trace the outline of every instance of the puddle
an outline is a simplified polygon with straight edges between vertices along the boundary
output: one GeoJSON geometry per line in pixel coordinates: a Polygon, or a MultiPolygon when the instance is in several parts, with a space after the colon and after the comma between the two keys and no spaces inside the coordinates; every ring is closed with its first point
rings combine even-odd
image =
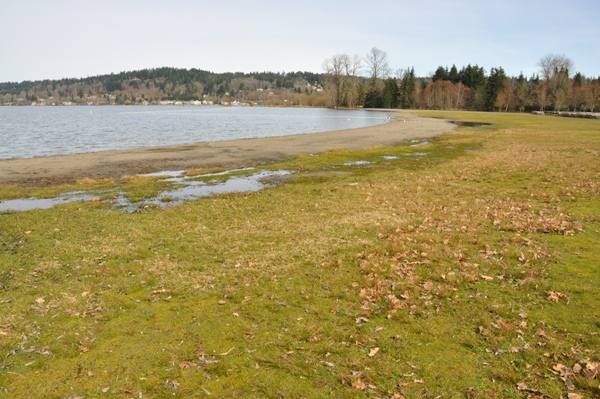
{"type": "Polygon", "coordinates": [[[344,163],[345,166],[358,166],[371,164],[373,163],[369,161],[365,161],[364,160],[360,161],[348,162],[344,163]]]}
{"type": "Polygon", "coordinates": [[[463,121],[451,120],[450,122],[458,126],[471,127],[477,127],[490,126],[493,124],[484,122],[479,122],[463,121]]]}
{"type": "Polygon", "coordinates": [[[385,160],[396,160],[401,158],[398,156],[383,156],[381,157],[385,160]]]}
{"type": "MultiPolygon", "coordinates": [[[[240,192],[252,192],[259,191],[267,186],[283,182],[277,177],[287,176],[292,173],[288,171],[261,171],[248,176],[234,176],[225,181],[207,181],[191,180],[199,176],[191,177],[175,177],[167,179],[168,181],[185,185],[185,187],[163,192],[156,197],[143,202],[143,204],[151,204],[162,207],[178,205],[184,202],[204,197],[209,197],[218,194],[222,194],[240,192]]],[[[222,172],[204,176],[212,176],[223,175],[229,172],[222,172]]],[[[131,204],[137,207],[140,204],[131,204]]]]}
{"type": "Polygon", "coordinates": [[[43,199],[29,198],[27,199],[4,200],[0,201],[0,211],[24,211],[36,209],[48,209],[56,205],[67,203],[68,201],[57,198],[55,199],[43,199]]]}
{"type": "Polygon", "coordinates": [[[413,144],[411,144],[410,147],[414,147],[426,145],[430,144],[430,142],[426,140],[423,141],[419,140],[412,140],[411,143],[415,143],[413,144]]]}
{"type": "Polygon", "coordinates": [[[36,209],[48,209],[54,206],[74,202],[81,202],[99,200],[97,191],[95,196],[89,193],[78,192],[72,192],[68,193],[65,193],[56,198],[44,199],[32,198],[8,200],[0,200],[0,212],[11,211],[26,211],[36,209]]]}
{"type": "Polygon", "coordinates": [[[161,171],[152,173],[142,174],[138,176],[151,177],[178,177],[182,175],[187,171],[183,170],[179,170],[177,171],[161,171]]]}
{"type": "MultiPolygon", "coordinates": [[[[167,177],[164,181],[172,182],[185,187],[162,192],[156,197],[139,202],[132,203],[122,193],[118,193],[116,197],[103,201],[126,211],[135,211],[147,205],[154,205],[160,207],[175,206],[184,202],[204,197],[209,197],[218,194],[241,192],[256,192],[268,186],[284,183],[286,176],[292,175],[290,171],[264,171],[242,176],[234,176],[225,181],[207,180],[208,181],[195,180],[200,176],[183,177],[184,171],[165,171],[141,176],[162,176],[167,177]]],[[[36,209],[47,209],[57,205],[73,202],[100,201],[99,195],[107,194],[107,191],[96,191],[92,192],[76,192],[66,193],[58,197],[50,199],[39,199],[35,198],[8,200],[0,200],[0,212],[13,211],[26,211],[36,209]]],[[[233,171],[227,171],[203,176],[211,176],[224,175],[233,171]]]]}
{"type": "MultiPolygon", "coordinates": [[[[421,157],[426,156],[430,154],[430,152],[412,152],[408,153],[402,154],[402,156],[407,157],[421,157]]],[[[397,159],[400,157],[396,157],[393,159],[397,159]]]]}

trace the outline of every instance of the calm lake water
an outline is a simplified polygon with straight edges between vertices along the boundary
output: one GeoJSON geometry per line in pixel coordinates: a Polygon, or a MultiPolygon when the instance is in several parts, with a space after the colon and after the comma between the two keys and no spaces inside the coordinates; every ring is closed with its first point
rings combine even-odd
{"type": "Polygon", "coordinates": [[[62,106],[58,107],[0,107],[0,159],[22,158],[124,149],[240,139],[280,136],[367,127],[388,122],[389,118],[385,112],[354,110],[339,110],[304,108],[230,107],[212,106],[195,107],[190,106],[62,106]]]}

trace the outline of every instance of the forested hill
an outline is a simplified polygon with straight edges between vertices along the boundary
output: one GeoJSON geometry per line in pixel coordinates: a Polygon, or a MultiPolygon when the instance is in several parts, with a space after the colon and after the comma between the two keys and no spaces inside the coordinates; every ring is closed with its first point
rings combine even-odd
{"type": "Polygon", "coordinates": [[[187,69],[164,67],[123,72],[77,79],[67,79],[0,83],[0,104],[27,105],[34,103],[61,104],[66,102],[81,104],[108,104],[143,103],[172,100],[185,101],[208,99],[221,102],[227,99],[239,98],[243,100],[248,92],[275,90],[293,93],[308,93],[321,87],[322,75],[310,72],[293,72],[215,73],[199,69],[187,69]]]}
{"type": "Polygon", "coordinates": [[[431,76],[423,77],[415,76],[414,67],[392,71],[387,62],[387,53],[374,47],[364,59],[356,55],[338,54],[324,61],[324,74],[309,72],[293,72],[215,73],[198,69],[162,68],[148,69],[76,79],[29,81],[17,83],[0,83],[0,105],[60,105],[165,104],[254,104],[274,106],[304,106],[348,108],[460,109],[464,110],[517,112],[548,111],[596,112],[600,107],[600,77],[587,77],[578,72],[573,73],[574,62],[565,56],[550,54],[541,58],[538,64],[541,74],[508,76],[502,67],[491,67],[488,72],[478,64],[459,67],[439,66],[431,76]]]}

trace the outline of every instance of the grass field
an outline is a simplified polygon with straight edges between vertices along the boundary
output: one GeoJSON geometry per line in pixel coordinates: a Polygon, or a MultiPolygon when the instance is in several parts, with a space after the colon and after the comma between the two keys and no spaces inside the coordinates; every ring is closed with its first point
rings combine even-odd
{"type": "MultiPolygon", "coordinates": [[[[168,208],[125,213],[102,201],[66,204],[50,209],[0,215],[0,398],[179,398],[202,397],[284,398],[600,398],[600,122],[593,120],[500,113],[426,112],[422,115],[494,124],[486,127],[462,127],[433,141],[298,157],[268,168],[296,170],[292,180],[256,193],[229,194],[168,208]]],[[[139,192],[156,192],[148,181],[145,187],[132,177],[127,182],[139,192]]],[[[20,188],[0,186],[0,195],[13,198],[20,188]]],[[[28,191],[43,196],[52,187],[28,191]]],[[[111,187],[115,182],[89,182],[111,187]]]]}

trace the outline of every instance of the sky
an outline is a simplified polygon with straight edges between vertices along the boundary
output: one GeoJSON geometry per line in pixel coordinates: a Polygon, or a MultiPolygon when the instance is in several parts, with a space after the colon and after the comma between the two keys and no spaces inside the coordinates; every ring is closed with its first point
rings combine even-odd
{"type": "Polygon", "coordinates": [[[84,77],[159,67],[196,68],[213,72],[298,71],[323,72],[323,61],[341,53],[364,57],[374,46],[386,52],[391,71],[414,67],[416,76],[429,76],[440,66],[455,66],[477,65],[489,72],[491,68],[503,67],[508,76],[530,76],[540,70],[537,64],[540,58],[549,54],[564,55],[574,61],[575,70],[589,77],[600,77],[600,1],[596,0],[421,0],[327,1],[216,0],[210,1],[175,0],[105,0],[101,1],[73,0],[0,0],[2,31],[0,38],[0,82],[84,77]]]}

